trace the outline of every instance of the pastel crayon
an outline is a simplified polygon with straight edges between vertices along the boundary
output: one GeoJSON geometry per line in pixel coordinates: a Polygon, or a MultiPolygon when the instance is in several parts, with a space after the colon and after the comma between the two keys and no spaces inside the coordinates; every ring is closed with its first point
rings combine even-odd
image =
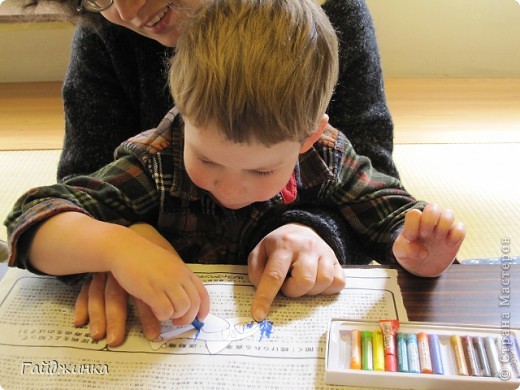
{"type": "Polygon", "coordinates": [[[381,330],[375,330],[372,334],[373,361],[373,369],[376,371],[385,371],[385,359],[383,343],[383,335],[381,330]]]}
{"type": "Polygon", "coordinates": [[[398,372],[409,372],[408,361],[408,357],[406,337],[404,333],[399,332],[396,337],[397,341],[397,356],[398,372]]]}
{"type": "Polygon", "coordinates": [[[370,331],[361,331],[361,337],[362,363],[361,368],[364,370],[373,370],[373,361],[372,332],[370,331]]]}
{"type": "Polygon", "coordinates": [[[418,347],[417,336],[414,334],[408,334],[406,339],[407,341],[407,345],[408,363],[409,371],[407,372],[414,373],[420,373],[420,367],[418,347]]]}
{"type": "Polygon", "coordinates": [[[511,336],[511,341],[512,341],[510,353],[510,361],[514,371],[516,378],[520,377],[520,349],[517,338],[513,336],[511,336]]]}
{"type": "Polygon", "coordinates": [[[417,336],[418,343],[419,359],[420,363],[421,373],[432,374],[432,367],[430,351],[428,341],[428,336],[425,332],[420,332],[417,336]]]}
{"type": "Polygon", "coordinates": [[[361,369],[361,332],[358,330],[352,330],[350,333],[350,360],[349,365],[350,369],[361,369]]]}
{"type": "Polygon", "coordinates": [[[507,373],[510,377],[514,377],[514,371],[510,361],[510,349],[511,343],[510,345],[511,339],[508,337],[496,337],[495,340],[499,356],[500,366],[500,373],[499,377],[501,377],[507,373]]]}
{"type": "Polygon", "coordinates": [[[457,371],[457,375],[467,376],[469,375],[463,348],[462,345],[461,339],[459,335],[452,335],[450,338],[450,342],[452,349],[454,353],[457,371]]]}
{"type": "Polygon", "coordinates": [[[499,358],[498,350],[494,336],[488,336],[484,338],[484,343],[489,364],[491,373],[491,376],[495,377],[499,376],[501,368],[501,364],[499,358]]]}
{"type": "Polygon", "coordinates": [[[383,341],[385,361],[385,370],[391,372],[397,371],[397,363],[396,340],[396,334],[399,328],[399,320],[380,320],[380,326],[383,333],[383,341]]]}
{"type": "Polygon", "coordinates": [[[204,322],[200,321],[196,316],[192,323],[191,323],[194,328],[199,331],[203,328],[204,324],[204,322]]]}
{"type": "Polygon", "coordinates": [[[479,366],[481,370],[481,376],[486,377],[491,377],[491,371],[488,360],[483,337],[475,336],[472,340],[475,350],[479,362],[479,366]]]}
{"type": "Polygon", "coordinates": [[[432,369],[434,374],[440,375],[444,375],[444,368],[442,358],[440,343],[438,335],[434,334],[429,334],[428,337],[429,344],[432,364],[432,369]]]}
{"type": "Polygon", "coordinates": [[[474,346],[472,340],[471,336],[462,336],[461,339],[462,344],[465,355],[467,367],[470,375],[473,376],[481,376],[481,370],[474,346]]]}

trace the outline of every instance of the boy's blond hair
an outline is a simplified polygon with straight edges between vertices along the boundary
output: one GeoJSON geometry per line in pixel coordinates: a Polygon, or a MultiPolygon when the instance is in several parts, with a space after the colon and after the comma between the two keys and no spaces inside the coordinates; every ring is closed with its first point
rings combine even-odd
{"type": "Polygon", "coordinates": [[[197,126],[215,125],[227,139],[236,142],[258,141],[268,146],[283,141],[303,141],[314,131],[327,107],[337,80],[338,68],[338,44],[335,32],[323,10],[314,0],[211,0],[205,2],[186,26],[184,32],[178,41],[170,72],[170,86],[176,105],[181,113],[197,126]]]}

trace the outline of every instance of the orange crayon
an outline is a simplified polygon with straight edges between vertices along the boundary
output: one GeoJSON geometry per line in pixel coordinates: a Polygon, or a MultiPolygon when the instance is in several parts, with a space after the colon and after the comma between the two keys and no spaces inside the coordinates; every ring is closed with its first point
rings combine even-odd
{"type": "Polygon", "coordinates": [[[350,333],[350,369],[361,369],[361,332],[357,330],[352,330],[350,333]]]}
{"type": "Polygon", "coordinates": [[[420,332],[417,336],[418,342],[419,358],[421,370],[421,373],[432,374],[433,371],[432,368],[431,356],[429,348],[428,337],[427,333],[420,332]]]}

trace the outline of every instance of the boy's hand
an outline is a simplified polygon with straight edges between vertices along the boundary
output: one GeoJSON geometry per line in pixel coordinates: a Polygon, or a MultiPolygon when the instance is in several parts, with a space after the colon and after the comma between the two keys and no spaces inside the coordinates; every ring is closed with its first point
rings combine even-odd
{"type": "Polygon", "coordinates": [[[249,255],[248,262],[248,272],[250,280],[257,288],[252,307],[252,316],[257,322],[265,319],[279,290],[288,297],[298,297],[304,295],[333,294],[342,290],[345,285],[345,276],[343,270],[330,246],[311,228],[297,224],[289,224],[282,226],[265,236],[249,255]]]}
{"type": "Polygon", "coordinates": [[[149,305],[156,318],[160,321],[172,319],[174,323],[189,324],[201,311],[201,317],[205,317],[209,310],[209,297],[205,288],[200,280],[186,265],[182,260],[161,248],[142,240],[138,242],[131,241],[133,245],[127,246],[127,250],[120,248],[117,254],[110,260],[110,270],[117,281],[128,293],[149,305]]]}
{"type": "MultiPolygon", "coordinates": [[[[106,334],[108,346],[118,346],[124,341],[127,310],[127,293],[116,280],[111,273],[95,273],[91,282],[85,283],[76,302],[74,325],[81,326],[90,321],[91,336],[95,339],[102,339],[106,334]]],[[[142,301],[134,297],[137,312],[141,322],[145,336],[149,339],[154,339],[158,337],[160,332],[160,324],[149,306],[142,301]]],[[[146,224],[134,224],[129,228],[152,243],[170,252],[175,259],[179,259],[177,252],[164,237],[151,226],[146,224]]],[[[203,287],[199,317],[203,319],[209,310],[209,297],[206,303],[207,291],[203,287]]],[[[191,314],[173,320],[174,323],[182,324],[190,321],[191,314]]]]}
{"type": "Polygon", "coordinates": [[[466,230],[462,223],[454,223],[454,213],[450,210],[441,208],[435,204],[428,204],[423,211],[417,210],[410,210],[406,215],[403,229],[393,245],[393,252],[396,259],[406,270],[419,276],[433,277],[439,275],[452,264],[465,236],[466,230]]]}

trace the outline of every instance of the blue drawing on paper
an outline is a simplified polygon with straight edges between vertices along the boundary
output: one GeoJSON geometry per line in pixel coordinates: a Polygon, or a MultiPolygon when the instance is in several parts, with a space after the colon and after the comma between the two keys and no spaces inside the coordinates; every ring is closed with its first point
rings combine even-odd
{"type": "Polygon", "coordinates": [[[204,325],[200,330],[195,329],[193,325],[181,326],[172,326],[167,330],[161,333],[160,337],[156,340],[150,342],[152,349],[157,350],[166,345],[168,341],[173,339],[186,338],[205,341],[209,354],[215,354],[220,352],[232,342],[250,337],[257,334],[259,343],[265,338],[270,338],[273,328],[273,322],[266,320],[260,322],[252,321],[250,317],[237,317],[225,319],[209,314],[204,321],[204,325]]]}
{"type": "Polygon", "coordinates": [[[260,331],[259,343],[265,337],[269,339],[272,331],[273,323],[271,322],[266,319],[260,322],[252,321],[249,323],[244,325],[245,328],[251,328],[257,325],[260,331]]]}

